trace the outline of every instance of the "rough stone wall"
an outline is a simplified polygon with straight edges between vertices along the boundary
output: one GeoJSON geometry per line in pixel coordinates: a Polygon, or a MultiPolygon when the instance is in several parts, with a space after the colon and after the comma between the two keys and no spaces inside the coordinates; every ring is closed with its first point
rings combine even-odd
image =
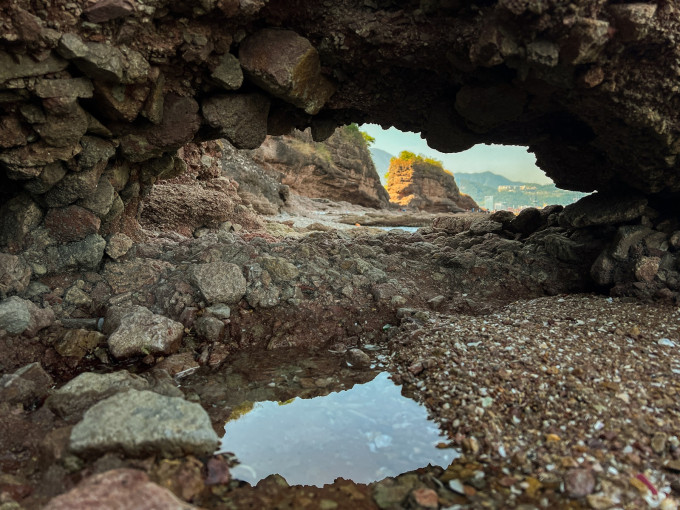
{"type": "Polygon", "coordinates": [[[323,142],[315,142],[309,130],[304,132],[297,131],[288,136],[268,137],[260,148],[252,152],[253,160],[274,175],[278,175],[282,183],[300,195],[316,198],[326,198],[338,201],[345,201],[368,207],[381,208],[388,206],[389,197],[381,182],[367,146],[358,132],[354,133],[346,128],[338,128],[331,137],[323,142]]]}
{"type": "Polygon", "coordinates": [[[461,194],[453,176],[434,164],[423,161],[406,160],[395,158],[391,161],[387,177],[387,189],[391,201],[402,206],[435,213],[454,212],[479,208],[475,201],[468,195],[461,194]]]}

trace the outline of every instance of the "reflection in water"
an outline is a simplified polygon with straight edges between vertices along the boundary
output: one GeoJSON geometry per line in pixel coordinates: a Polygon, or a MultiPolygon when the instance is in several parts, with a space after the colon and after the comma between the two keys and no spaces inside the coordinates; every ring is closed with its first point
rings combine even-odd
{"type": "Polygon", "coordinates": [[[387,373],[381,373],[371,382],[355,385],[352,389],[310,399],[295,399],[284,404],[269,401],[256,403],[250,411],[227,423],[220,451],[234,453],[242,464],[232,469],[232,476],[253,484],[271,474],[279,473],[291,484],[315,485],[321,486],[341,477],[360,483],[368,483],[432,464],[446,467],[459,454],[453,449],[439,449],[435,446],[444,440],[435,424],[427,420],[427,410],[414,401],[402,396],[399,387],[389,380],[387,373]]]}

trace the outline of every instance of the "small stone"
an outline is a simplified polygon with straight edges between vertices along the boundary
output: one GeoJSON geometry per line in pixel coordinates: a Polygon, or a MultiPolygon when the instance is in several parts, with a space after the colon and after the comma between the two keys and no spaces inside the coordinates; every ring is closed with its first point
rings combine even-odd
{"type": "Polygon", "coordinates": [[[218,65],[212,73],[211,76],[219,85],[228,90],[235,90],[241,87],[243,80],[243,73],[239,61],[234,55],[227,53],[221,57],[218,65]]]}
{"type": "Polygon", "coordinates": [[[237,303],[242,299],[246,292],[246,281],[239,267],[232,263],[218,262],[209,263],[194,265],[191,270],[192,279],[199,289],[208,303],[237,303]]]}
{"type": "Polygon", "coordinates": [[[671,471],[678,472],[680,472],[680,460],[671,460],[664,464],[665,468],[671,471]]]}
{"type": "Polygon", "coordinates": [[[25,291],[29,286],[32,272],[30,267],[23,258],[18,256],[0,252],[0,298],[5,298],[8,294],[16,292],[19,293],[25,291]]]}
{"type": "Polygon", "coordinates": [[[115,233],[109,237],[107,241],[106,252],[109,256],[115,260],[125,255],[133,245],[133,241],[126,235],[122,233],[115,233]]]}
{"type": "Polygon", "coordinates": [[[154,314],[145,307],[137,306],[129,309],[120,319],[119,325],[108,339],[108,346],[114,357],[119,358],[152,354],[170,354],[178,350],[184,331],[184,326],[180,323],[160,315],[154,314]]]}
{"type": "Polygon", "coordinates": [[[658,257],[642,257],[635,265],[634,273],[638,281],[647,282],[652,282],[655,278],[658,272],[661,259],[658,257]]]}
{"type": "Polygon", "coordinates": [[[229,319],[231,314],[230,307],[221,303],[217,303],[205,309],[206,313],[215,317],[219,319],[229,319]]]}
{"type": "Polygon", "coordinates": [[[410,495],[410,498],[415,505],[419,508],[426,509],[435,509],[439,508],[439,500],[436,491],[426,488],[419,488],[413,490],[410,495]]]}
{"type": "Polygon", "coordinates": [[[564,479],[565,491],[568,497],[575,499],[582,498],[592,493],[595,487],[595,478],[591,470],[587,469],[572,469],[567,472],[564,479]]]}
{"type": "Polygon", "coordinates": [[[217,485],[226,484],[231,480],[228,461],[221,456],[217,456],[210,459],[207,464],[208,475],[205,481],[205,485],[217,485]]]}
{"type": "Polygon", "coordinates": [[[51,98],[55,97],[74,98],[89,98],[93,97],[93,86],[91,81],[86,78],[71,78],[67,79],[43,79],[37,80],[35,87],[36,95],[41,98],[51,98]]]}
{"type": "Polygon", "coordinates": [[[201,317],[195,321],[194,325],[197,335],[202,338],[211,342],[215,342],[219,341],[225,328],[225,324],[221,320],[214,317],[201,317]]]}
{"type": "Polygon", "coordinates": [[[16,296],[13,296],[0,302],[0,330],[5,330],[7,333],[17,335],[23,333],[30,326],[31,316],[29,305],[30,301],[24,300],[16,296]]]}
{"type": "Polygon", "coordinates": [[[659,455],[663,453],[666,448],[667,434],[662,432],[658,432],[653,435],[651,442],[651,446],[653,451],[659,455]]]}
{"type": "Polygon", "coordinates": [[[16,370],[14,373],[3,375],[0,379],[0,402],[6,402],[11,405],[20,403],[27,407],[31,406],[42,399],[46,396],[53,383],[52,378],[43,369],[39,363],[34,362],[16,370]]]}
{"type": "Polygon", "coordinates": [[[83,329],[76,329],[67,331],[63,338],[55,343],[55,350],[62,356],[82,358],[91,353],[100,345],[104,345],[107,337],[100,332],[83,329]]]}
{"type": "Polygon", "coordinates": [[[346,361],[354,368],[364,368],[369,366],[371,362],[370,356],[360,349],[354,348],[348,350],[345,355],[346,361]]]}
{"type": "Polygon", "coordinates": [[[174,457],[188,455],[204,455],[213,453],[219,445],[219,439],[212,427],[209,416],[200,405],[188,402],[180,398],[163,396],[150,391],[129,390],[108,398],[96,404],[85,413],[83,419],[73,429],[70,440],[70,450],[79,455],[96,455],[108,452],[117,451],[133,457],[156,455],[164,457],[174,457]]]}
{"type": "Polygon", "coordinates": [[[606,510],[613,507],[617,503],[613,499],[609,497],[602,494],[591,494],[586,496],[587,501],[590,507],[595,510],[606,510]]]}

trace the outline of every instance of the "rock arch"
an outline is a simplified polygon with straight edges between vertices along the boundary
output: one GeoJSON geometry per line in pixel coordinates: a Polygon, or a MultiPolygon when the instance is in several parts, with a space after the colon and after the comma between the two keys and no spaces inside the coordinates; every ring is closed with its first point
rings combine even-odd
{"type": "Polygon", "coordinates": [[[140,198],[159,176],[182,170],[174,155],[185,143],[224,137],[240,148],[258,147],[265,136],[311,126],[316,140],[329,136],[334,126],[352,121],[369,121],[422,133],[433,148],[455,152],[483,142],[529,145],[542,169],[562,187],[584,191],[621,189],[672,201],[680,192],[678,105],[680,53],[676,44],[680,15],[674,1],[632,3],[588,1],[577,4],[553,0],[511,0],[467,2],[448,0],[393,2],[389,0],[328,2],[268,0],[209,0],[202,2],[106,0],[83,2],[34,2],[15,0],[2,7],[3,42],[0,51],[0,138],[3,193],[3,249],[16,252],[40,242],[28,235],[59,214],[79,223],[77,241],[101,245],[101,236],[123,229],[135,218],[140,198]]]}

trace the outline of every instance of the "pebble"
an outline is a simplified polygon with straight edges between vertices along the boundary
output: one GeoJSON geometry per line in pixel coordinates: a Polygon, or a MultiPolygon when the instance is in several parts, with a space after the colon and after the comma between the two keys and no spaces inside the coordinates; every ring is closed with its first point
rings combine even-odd
{"type": "Polygon", "coordinates": [[[572,469],[566,473],[564,482],[565,486],[565,491],[568,497],[576,499],[584,497],[592,493],[595,486],[595,478],[591,470],[587,469],[572,469]]]}

